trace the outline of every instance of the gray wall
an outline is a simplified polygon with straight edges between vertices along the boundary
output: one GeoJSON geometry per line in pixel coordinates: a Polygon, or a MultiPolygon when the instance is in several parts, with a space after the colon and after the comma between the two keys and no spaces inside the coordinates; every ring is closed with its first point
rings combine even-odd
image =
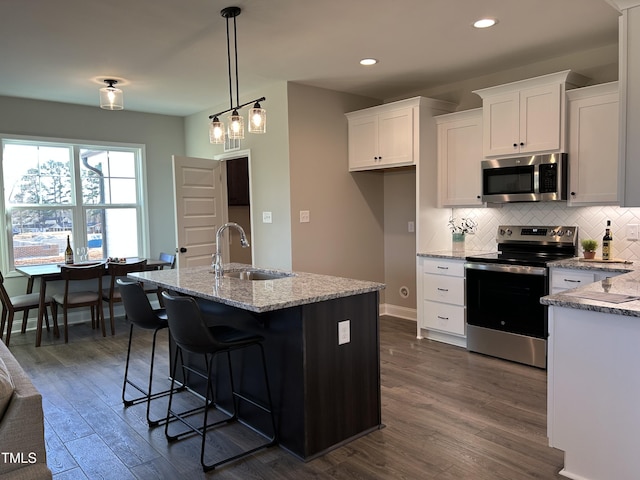
{"type": "MultiPolygon", "coordinates": [[[[247,133],[241,143],[242,151],[250,150],[250,179],[253,241],[252,245],[253,261],[256,266],[287,269],[292,269],[291,248],[290,188],[289,165],[289,144],[287,94],[286,83],[282,82],[267,87],[259,92],[246,92],[248,96],[240,97],[242,103],[264,95],[268,100],[261,104],[267,111],[267,134],[259,135],[247,133]],[[267,224],[262,222],[262,211],[272,212],[273,223],[267,224]]],[[[211,107],[185,118],[186,146],[188,156],[213,159],[217,155],[223,154],[223,146],[210,144],[208,138],[208,115],[228,108],[228,104],[211,107]]],[[[241,114],[247,114],[245,109],[241,114]]]]}
{"type": "Polygon", "coordinates": [[[384,252],[383,238],[384,220],[383,203],[384,197],[383,174],[367,172],[348,173],[347,120],[344,113],[381,103],[374,99],[291,83],[288,88],[289,98],[289,129],[291,192],[292,248],[293,265],[296,270],[384,282],[384,252]],[[300,210],[310,211],[310,223],[300,223],[300,210]]]}
{"type": "MultiPolygon", "coordinates": [[[[149,222],[149,251],[144,253],[155,258],[161,251],[172,252],[175,248],[174,226],[175,222],[173,199],[165,193],[172,190],[171,154],[185,155],[184,121],[182,117],[149,114],[126,111],[107,111],[100,108],[8,97],[0,97],[0,133],[97,142],[114,142],[144,144],[146,153],[147,199],[149,222]]],[[[8,280],[7,284],[12,293],[24,293],[26,282],[23,277],[8,280]]]]}

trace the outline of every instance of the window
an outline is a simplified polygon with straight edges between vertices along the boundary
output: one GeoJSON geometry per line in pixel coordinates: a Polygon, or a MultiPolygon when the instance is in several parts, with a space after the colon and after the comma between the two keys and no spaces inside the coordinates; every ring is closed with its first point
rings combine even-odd
{"type": "Polygon", "coordinates": [[[63,263],[68,235],[76,254],[75,261],[103,259],[107,257],[136,257],[142,253],[141,239],[145,237],[142,231],[142,147],[94,146],[54,142],[4,138],[2,142],[1,170],[8,251],[9,267],[31,264],[63,263]]]}

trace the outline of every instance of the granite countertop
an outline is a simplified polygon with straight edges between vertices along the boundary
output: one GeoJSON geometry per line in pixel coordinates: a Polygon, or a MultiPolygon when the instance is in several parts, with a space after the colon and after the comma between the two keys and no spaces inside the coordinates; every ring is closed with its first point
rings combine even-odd
{"type": "Polygon", "coordinates": [[[471,250],[467,249],[458,251],[456,250],[441,250],[422,252],[418,252],[417,255],[419,257],[440,258],[445,259],[459,259],[464,260],[468,256],[472,255],[475,256],[479,255],[495,253],[494,251],[482,250],[471,250]]]}
{"type": "Polygon", "coordinates": [[[637,262],[628,260],[614,261],[586,261],[578,257],[554,261],[549,263],[549,268],[561,268],[607,272],[625,273],[635,271],[638,269],[637,262]]]}
{"type": "MultiPolygon", "coordinates": [[[[254,281],[228,277],[223,277],[216,282],[210,266],[129,273],[129,277],[189,295],[214,301],[235,307],[259,313],[376,291],[384,289],[386,284],[374,282],[301,272],[283,272],[278,270],[258,269],[276,273],[286,273],[290,275],[282,278],[254,281]]],[[[241,264],[228,264],[224,266],[225,273],[254,267],[241,264]]]]}
{"type": "Polygon", "coordinates": [[[592,284],[568,290],[541,298],[540,304],[568,308],[636,317],[640,317],[640,269],[634,269],[633,264],[613,263],[585,262],[576,258],[555,262],[549,267],[553,268],[573,268],[581,270],[597,270],[607,272],[617,272],[623,274],[614,277],[610,277],[592,284]]]}

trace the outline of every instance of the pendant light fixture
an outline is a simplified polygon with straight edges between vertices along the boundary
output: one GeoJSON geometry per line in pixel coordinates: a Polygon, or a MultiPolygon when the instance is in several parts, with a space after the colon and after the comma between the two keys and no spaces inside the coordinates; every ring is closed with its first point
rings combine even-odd
{"type": "Polygon", "coordinates": [[[121,89],[114,87],[119,81],[112,79],[105,79],[104,83],[108,85],[99,90],[100,96],[100,108],[108,110],[123,110],[123,93],[121,89]]]}
{"type": "Polygon", "coordinates": [[[232,5],[221,10],[220,15],[226,19],[228,68],[229,98],[230,108],[226,110],[210,115],[209,138],[211,144],[221,144],[225,142],[225,135],[231,140],[239,140],[244,139],[245,132],[244,119],[239,112],[243,107],[253,104],[248,116],[249,133],[266,133],[266,110],[259,104],[267,99],[262,97],[243,104],[239,103],[238,73],[236,17],[240,15],[242,9],[232,5]],[[230,19],[233,19],[233,34],[235,77],[236,104],[233,103],[233,84],[230,33],[230,19]],[[221,115],[229,112],[232,114],[228,116],[228,127],[226,131],[224,122],[220,119],[221,115]]]}

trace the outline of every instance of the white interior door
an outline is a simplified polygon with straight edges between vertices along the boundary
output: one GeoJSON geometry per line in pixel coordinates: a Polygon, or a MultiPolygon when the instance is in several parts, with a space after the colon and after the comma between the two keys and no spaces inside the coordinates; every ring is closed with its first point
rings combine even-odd
{"type": "MultiPolygon", "coordinates": [[[[225,168],[224,162],[209,159],[173,156],[174,194],[175,201],[176,229],[178,252],[177,259],[179,267],[203,266],[211,265],[212,255],[215,251],[215,235],[218,228],[228,220],[225,168]]],[[[229,245],[223,245],[223,258],[228,258],[226,251],[229,245]]]]}

